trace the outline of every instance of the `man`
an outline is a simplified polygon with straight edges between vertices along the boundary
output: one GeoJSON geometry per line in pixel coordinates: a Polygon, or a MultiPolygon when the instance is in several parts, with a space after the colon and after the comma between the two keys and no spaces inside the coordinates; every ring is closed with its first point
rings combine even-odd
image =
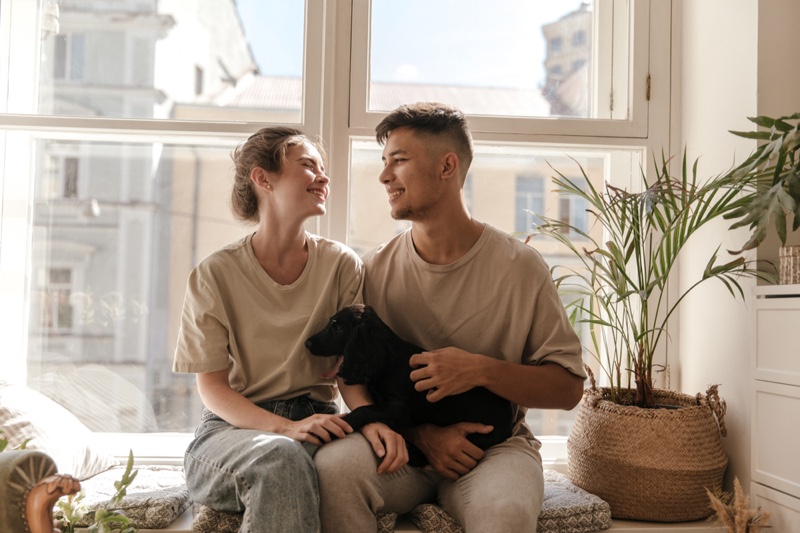
{"type": "MultiPolygon", "coordinates": [[[[484,452],[466,440],[467,434],[489,432],[491,427],[469,422],[443,427],[427,425],[411,429],[404,437],[419,447],[428,458],[431,468],[403,467],[394,473],[379,473],[373,448],[358,432],[322,447],[315,456],[321,492],[321,517],[324,531],[374,531],[376,511],[406,513],[422,502],[437,501],[470,532],[535,531],[543,495],[543,475],[538,443],[524,423],[525,408],[572,409],[581,398],[584,378],[580,344],[561,303],[545,262],[536,251],[495,228],[471,218],[461,192],[473,154],[472,139],[463,113],[443,104],[419,103],[394,109],[376,128],[377,141],[383,145],[384,169],[379,178],[387,190],[393,218],[412,221],[411,228],[366,255],[364,299],[401,337],[431,350],[411,357],[411,377],[432,402],[480,385],[517,404],[514,436],[484,452]]],[[[394,460],[388,452],[383,461],[394,460]]]]}

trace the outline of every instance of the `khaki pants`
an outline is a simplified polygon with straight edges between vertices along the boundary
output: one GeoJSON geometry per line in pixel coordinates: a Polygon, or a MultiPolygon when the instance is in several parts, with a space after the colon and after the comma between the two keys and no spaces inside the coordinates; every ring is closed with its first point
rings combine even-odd
{"type": "Polygon", "coordinates": [[[376,475],[378,462],[370,445],[359,432],[355,432],[347,437],[327,444],[320,448],[314,458],[320,485],[320,514],[323,532],[339,533],[343,531],[368,532],[377,530],[376,513],[381,512],[407,513],[420,503],[436,502],[464,526],[467,533],[516,533],[535,532],[544,492],[543,474],[538,441],[517,436],[488,450],[483,460],[471,472],[455,481],[448,480],[429,468],[404,467],[396,473],[376,475]]]}

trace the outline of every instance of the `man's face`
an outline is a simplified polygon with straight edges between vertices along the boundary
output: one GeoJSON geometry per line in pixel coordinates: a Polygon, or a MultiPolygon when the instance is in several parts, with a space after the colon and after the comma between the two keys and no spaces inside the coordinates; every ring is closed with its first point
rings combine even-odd
{"type": "Polygon", "coordinates": [[[419,221],[428,217],[435,206],[442,190],[433,149],[409,128],[403,127],[391,131],[386,142],[382,156],[384,168],[379,177],[380,182],[384,185],[388,194],[392,217],[399,220],[419,221]]]}

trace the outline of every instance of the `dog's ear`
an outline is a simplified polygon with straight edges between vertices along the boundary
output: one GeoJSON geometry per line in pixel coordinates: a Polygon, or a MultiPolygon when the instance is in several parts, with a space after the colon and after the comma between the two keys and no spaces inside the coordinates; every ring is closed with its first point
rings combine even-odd
{"type": "Polygon", "coordinates": [[[394,331],[385,324],[371,306],[365,306],[361,319],[370,330],[370,337],[381,344],[388,343],[390,344],[398,342],[399,338],[394,331]]]}
{"type": "Polygon", "coordinates": [[[349,339],[345,348],[344,361],[340,373],[347,382],[347,377],[358,379],[362,382],[369,380],[376,372],[378,364],[377,358],[382,355],[380,345],[376,340],[370,327],[370,318],[362,313],[361,315],[356,317],[353,323],[349,339]]]}

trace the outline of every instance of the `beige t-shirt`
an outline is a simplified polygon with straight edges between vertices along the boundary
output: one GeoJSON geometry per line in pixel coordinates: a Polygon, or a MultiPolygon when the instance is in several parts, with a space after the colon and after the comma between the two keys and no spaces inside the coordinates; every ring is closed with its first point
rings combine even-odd
{"type": "MultiPolygon", "coordinates": [[[[464,257],[449,265],[434,265],[426,262],[416,253],[409,229],[364,256],[366,272],[364,299],[399,336],[429,350],[451,346],[508,361],[533,365],[556,363],[578,376],[585,378],[580,341],[571,325],[545,262],[537,251],[503,232],[486,225],[478,241],[464,257]]],[[[518,423],[516,434],[529,434],[527,428],[518,423]]],[[[516,422],[524,420],[525,409],[519,407],[516,422]]]]}
{"type": "Polygon", "coordinates": [[[201,373],[229,369],[229,381],[232,387],[254,402],[288,398],[308,394],[314,400],[329,401],[336,396],[335,381],[320,376],[333,368],[336,359],[311,356],[303,343],[308,337],[325,326],[332,315],[342,307],[360,302],[363,285],[363,266],[356,253],[342,244],[307,233],[308,261],[300,277],[291,285],[281,285],[270,278],[257,261],[251,245],[252,234],[215,252],[195,267],[188,280],[173,368],[174,372],[201,373]]]}

